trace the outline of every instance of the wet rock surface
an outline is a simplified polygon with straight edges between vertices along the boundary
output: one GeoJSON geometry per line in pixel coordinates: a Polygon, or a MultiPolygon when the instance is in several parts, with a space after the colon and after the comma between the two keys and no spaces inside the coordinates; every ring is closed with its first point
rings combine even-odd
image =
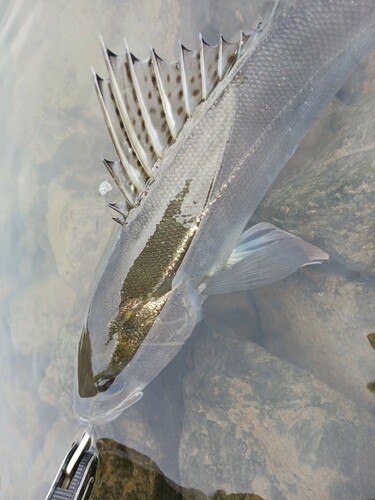
{"type": "Polygon", "coordinates": [[[110,500],[125,499],[182,499],[182,489],[176,484],[169,480],[164,476],[159,468],[149,457],[108,439],[101,439],[97,444],[99,452],[98,477],[95,483],[92,495],[93,500],[100,500],[104,498],[110,500]],[[111,478],[110,482],[107,478],[111,478]]]}
{"type": "Polygon", "coordinates": [[[342,393],[346,397],[371,410],[375,410],[375,396],[367,389],[367,384],[375,380],[375,354],[366,336],[375,329],[375,317],[373,313],[373,306],[375,302],[375,288],[365,283],[361,283],[323,272],[319,269],[305,269],[272,286],[253,291],[257,306],[266,348],[272,353],[290,362],[308,370],[318,378],[342,393]]]}
{"type": "Polygon", "coordinates": [[[210,497],[199,491],[191,488],[183,488],[166,477],[155,463],[148,457],[130,448],[109,439],[100,439],[97,444],[99,452],[98,477],[95,483],[91,498],[95,500],[126,500],[227,500],[262,500],[260,496],[249,494],[227,494],[223,491],[218,491],[210,497]],[[108,477],[114,478],[108,483],[108,477]]]}
{"type": "MultiPolygon", "coordinates": [[[[195,339],[193,348],[195,367],[185,379],[185,398],[187,402],[179,453],[182,484],[209,493],[217,487],[230,492],[246,491],[255,493],[267,499],[337,499],[368,498],[375,490],[373,468],[375,464],[375,450],[373,444],[375,420],[372,415],[362,410],[308,372],[277,358],[258,345],[240,335],[233,329],[210,329],[195,339]]],[[[249,318],[249,330],[256,328],[257,318],[249,318]]]]}

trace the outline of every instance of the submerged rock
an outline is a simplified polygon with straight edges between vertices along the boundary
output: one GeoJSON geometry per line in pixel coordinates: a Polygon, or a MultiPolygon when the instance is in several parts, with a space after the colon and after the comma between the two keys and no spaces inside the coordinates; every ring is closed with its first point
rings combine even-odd
{"type": "Polygon", "coordinates": [[[166,477],[155,463],[148,457],[130,448],[109,439],[100,439],[97,444],[99,452],[99,460],[97,476],[91,496],[92,500],[119,500],[123,499],[130,500],[262,500],[260,496],[249,494],[232,494],[228,495],[222,490],[209,497],[198,490],[187,488],[183,488],[166,477]]]}
{"type": "Polygon", "coordinates": [[[375,381],[375,354],[367,338],[368,334],[375,330],[375,318],[373,311],[375,300],[375,290],[372,286],[321,272],[317,269],[306,269],[274,285],[253,291],[256,301],[266,348],[275,355],[306,369],[353,401],[375,411],[375,396],[367,389],[367,384],[375,381]]]}
{"type": "Polygon", "coordinates": [[[97,442],[97,446],[99,451],[99,461],[97,475],[92,494],[92,500],[100,500],[104,498],[108,500],[133,499],[151,499],[163,499],[167,500],[182,499],[182,491],[180,487],[166,478],[156,464],[149,458],[145,455],[141,454],[134,450],[109,439],[102,439],[97,442]]]}
{"type": "MultiPolygon", "coordinates": [[[[365,411],[361,411],[353,404],[308,372],[279,359],[233,330],[216,328],[196,338],[192,348],[196,366],[185,379],[185,394],[186,410],[179,454],[182,485],[199,489],[208,494],[219,488],[229,493],[253,492],[267,499],[348,499],[370,497],[375,490],[375,450],[373,444],[375,418],[365,411]]],[[[249,317],[249,331],[257,327],[257,319],[249,317]]]]}

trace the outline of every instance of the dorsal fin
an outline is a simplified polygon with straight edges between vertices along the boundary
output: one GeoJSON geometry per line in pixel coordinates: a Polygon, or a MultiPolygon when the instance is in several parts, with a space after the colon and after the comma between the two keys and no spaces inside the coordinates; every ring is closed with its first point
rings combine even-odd
{"type": "Polygon", "coordinates": [[[200,34],[200,66],[202,78],[202,97],[205,101],[210,94],[219,79],[218,67],[219,57],[219,52],[220,44],[213,46],[209,45],[203,38],[200,34]]]}
{"type": "Polygon", "coordinates": [[[121,219],[125,219],[129,210],[136,205],[145,193],[155,174],[154,166],[157,160],[162,160],[169,145],[176,141],[187,119],[193,118],[196,108],[208,98],[217,85],[233,67],[244,51],[244,47],[251,36],[242,34],[236,43],[227,43],[221,35],[217,45],[208,45],[200,35],[200,45],[198,50],[192,51],[180,44],[180,60],[174,63],[168,63],[161,59],[151,47],[151,56],[145,61],[138,60],[129,50],[125,41],[125,53],[119,56],[107,49],[101,39],[104,57],[109,75],[109,79],[103,79],[94,73],[95,85],[106,123],[119,159],[114,162],[104,160],[106,167],[124,196],[125,204],[116,204],[110,207],[121,214],[121,219]]]}
{"type": "Polygon", "coordinates": [[[183,89],[182,84],[180,64],[179,62],[171,63],[167,63],[157,55],[155,51],[151,48],[151,54],[161,100],[161,102],[172,137],[176,139],[187,117],[183,99],[183,89]]]}
{"type": "Polygon", "coordinates": [[[144,170],[150,175],[151,170],[150,167],[157,159],[154,151],[149,141],[149,137],[144,134],[145,130],[143,125],[141,112],[139,108],[130,70],[131,61],[131,57],[128,51],[123,55],[117,55],[105,48],[103,40],[101,38],[103,52],[109,76],[108,83],[112,92],[112,101],[106,101],[106,105],[110,110],[113,106],[116,114],[122,119],[124,132],[127,138],[128,144],[132,152],[138,159],[144,170]]]}

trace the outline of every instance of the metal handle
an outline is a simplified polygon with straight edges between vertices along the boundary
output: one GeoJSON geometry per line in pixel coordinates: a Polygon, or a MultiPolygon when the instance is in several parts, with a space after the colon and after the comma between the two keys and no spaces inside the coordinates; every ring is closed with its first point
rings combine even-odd
{"type": "Polygon", "coordinates": [[[46,500],[88,500],[94,483],[98,457],[96,451],[91,447],[91,433],[85,432],[79,442],[74,442],[71,448],[63,461],[52,485],[46,497],[46,500]]]}

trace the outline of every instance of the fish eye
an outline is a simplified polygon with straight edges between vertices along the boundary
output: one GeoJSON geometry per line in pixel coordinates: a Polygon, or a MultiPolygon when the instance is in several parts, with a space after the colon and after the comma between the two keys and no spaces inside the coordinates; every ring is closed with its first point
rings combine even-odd
{"type": "Polygon", "coordinates": [[[99,392],[106,392],[109,394],[115,394],[122,390],[123,389],[125,385],[124,381],[115,377],[111,377],[109,378],[103,378],[97,381],[97,388],[99,392]]]}
{"type": "Polygon", "coordinates": [[[104,392],[108,390],[111,387],[115,380],[115,377],[110,377],[112,378],[103,378],[99,379],[96,383],[97,388],[99,392],[104,392]]]}

